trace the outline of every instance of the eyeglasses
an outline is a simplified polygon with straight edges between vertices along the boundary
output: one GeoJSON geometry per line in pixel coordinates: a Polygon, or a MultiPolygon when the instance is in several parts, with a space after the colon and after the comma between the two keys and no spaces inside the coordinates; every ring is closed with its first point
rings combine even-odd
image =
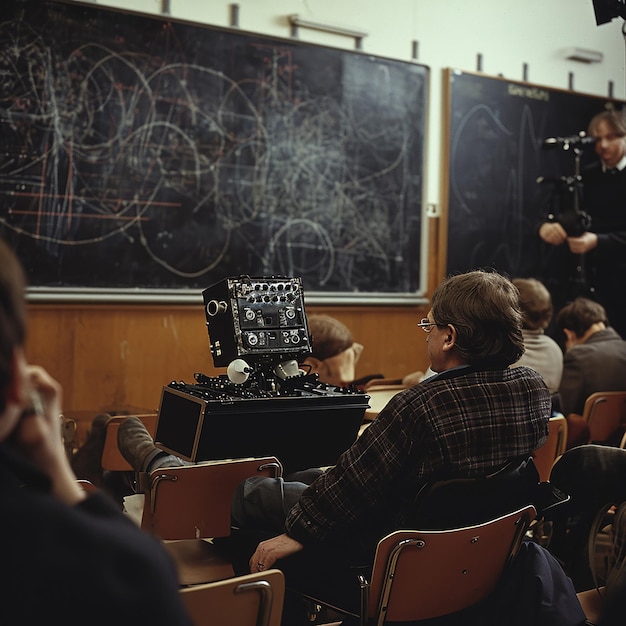
{"type": "Polygon", "coordinates": [[[435,322],[430,322],[429,318],[422,318],[420,322],[416,325],[421,328],[424,332],[429,333],[431,332],[433,326],[436,326],[441,327],[446,325],[439,324],[435,322]]]}
{"type": "Polygon", "coordinates": [[[427,318],[422,318],[420,322],[416,325],[421,328],[424,332],[429,333],[431,332],[433,326],[437,326],[438,325],[434,322],[430,322],[431,321],[427,318]]]}

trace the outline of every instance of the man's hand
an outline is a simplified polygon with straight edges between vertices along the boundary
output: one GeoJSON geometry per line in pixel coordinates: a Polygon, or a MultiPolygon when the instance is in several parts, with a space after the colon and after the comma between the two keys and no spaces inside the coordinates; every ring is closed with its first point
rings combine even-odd
{"type": "Polygon", "coordinates": [[[567,239],[567,234],[562,225],[557,222],[545,222],[540,227],[538,232],[541,239],[545,242],[552,245],[562,245],[567,239]]]}
{"type": "Polygon", "coordinates": [[[26,458],[51,478],[53,494],[60,500],[71,505],[83,500],[86,494],[78,484],[69,464],[61,436],[60,419],[62,390],[60,384],[55,380],[40,366],[27,366],[26,370],[24,411],[13,436],[14,444],[26,458]]]}
{"type": "Polygon", "coordinates": [[[283,534],[262,542],[258,545],[256,550],[250,559],[249,566],[252,573],[269,569],[274,565],[277,560],[298,552],[303,549],[302,544],[285,534],[283,534]]]}
{"type": "Polygon", "coordinates": [[[598,239],[596,233],[586,232],[578,237],[569,237],[567,240],[570,251],[575,254],[584,254],[597,247],[598,239]]]}

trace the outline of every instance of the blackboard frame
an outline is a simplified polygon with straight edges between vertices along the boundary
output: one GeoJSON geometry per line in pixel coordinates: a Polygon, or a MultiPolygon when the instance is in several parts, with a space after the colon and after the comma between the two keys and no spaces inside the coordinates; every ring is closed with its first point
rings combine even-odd
{"type": "MultiPolygon", "coordinates": [[[[447,68],[444,72],[445,121],[444,136],[444,197],[442,202],[445,245],[440,248],[440,265],[447,274],[479,268],[493,268],[512,277],[535,277],[549,284],[560,279],[551,272],[553,247],[542,245],[537,234],[537,229],[558,189],[561,179],[575,176],[575,150],[547,147],[545,141],[548,137],[568,137],[586,130],[590,117],[606,108],[624,108],[626,102],[615,98],[562,89],[475,72],[447,68]]],[[[584,166],[596,158],[592,145],[587,145],[580,153],[580,167],[584,166]]]]}
{"type": "MultiPolygon", "coordinates": [[[[62,44],[57,55],[45,55],[47,66],[40,73],[51,72],[51,91],[79,101],[79,105],[55,111],[55,121],[75,123],[69,143],[61,132],[62,147],[55,151],[46,151],[43,157],[24,144],[26,136],[35,147],[55,145],[60,139],[52,132],[40,130],[47,122],[39,109],[32,113],[37,103],[31,92],[12,94],[12,106],[0,111],[0,136],[10,134],[8,145],[15,148],[10,156],[0,163],[0,172],[13,174],[14,187],[1,189],[6,204],[0,213],[6,213],[0,225],[0,235],[7,237],[26,267],[31,283],[28,293],[30,301],[141,301],[146,302],[197,301],[201,289],[229,274],[302,275],[309,302],[324,304],[415,304],[423,301],[427,271],[427,236],[423,211],[423,157],[426,140],[426,123],[430,74],[428,67],[417,63],[374,56],[358,51],[327,47],[295,40],[264,36],[235,29],[225,29],[171,18],[167,16],[149,15],[85,3],[50,0],[34,3],[29,0],[12,0],[12,6],[4,14],[20,15],[19,34],[10,33],[16,42],[29,29],[36,31],[36,36],[28,40],[29,44],[39,45],[42,53],[62,44]],[[352,130],[353,137],[338,148],[337,162],[333,163],[333,155],[326,152],[314,163],[318,170],[323,166],[329,168],[323,174],[330,182],[321,192],[317,217],[327,218],[323,233],[316,239],[321,224],[307,215],[285,216],[272,213],[273,205],[249,206],[263,193],[276,191],[275,198],[294,190],[306,198],[314,188],[301,177],[308,175],[303,166],[292,180],[293,188],[260,188],[258,161],[249,161],[261,154],[265,184],[275,161],[270,163],[271,156],[286,146],[270,142],[258,149],[259,130],[250,131],[251,142],[243,141],[227,154],[223,144],[218,149],[210,143],[216,141],[215,126],[220,122],[225,128],[229,122],[224,114],[230,115],[230,126],[218,140],[228,143],[234,134],[247,132],[249,128],[235,127],[234,118],[243,119],[246,125],[264,124],[263,133],[268,134],[267,120],[263,117],[271,107],[267,98],[262,101],[265,111],[253,98],[257,95],[248,88],[251,80],[244,72],[236,77],[229,73],[234,66],[219,66],[219,70],[197,61],[193,70],[204,75],[211,74],[211,88],[215,87],[219,76],[220,84],[216,90],[231,90],[227,111],[221,110],[222,117],[218,121],[202,118],[202,122],[214,126],[206,131],[201,140],[219,155],[207,169],[214,168],[206,177],[220,178],[220,194],[238,175],[251,190],[243,199],[240,195],[242,187],[231,190],[229,205],[211,213],[210,235],[217,243],[201,237],[205,233],[194,216],[203,212],[217,194],[217,185],[211,189],[202,188],[201,197],[191,199],[170,180],[168,166],[188,177],[187,183],[199,186],[204,184],[194,172],[188,175],[189,149],[184,157],[172,156],[177,142],[189,142],[191,126],[166,132],[159,130],[166,125],[159,113],[166,100],[165,96],[149,101],[149,111],[155,118],[148,137],[144,128],[132,128],[127,136],[141,137],[141,154],[130,153],[138,149],[134,143],[126,144],[127,137],[112,136],[126,119],[116,119],[115,131],[101,127],[98,107],[106,108],[112,100],[118,109],[122,108],[121,102],[134,99],[137,110],[145,105],[141,100],[147,91],[148,71],[128,61],[142,56],[130,41],[151,35],[144,33],[155,25],[167,32],[163,41],[145,39],[142,44],[155,46],[151,62],[171,54],[165,60],[170,67],[183,65],[181,58],[197,52],[204,59],[209,58],[203,40],[213,37],[222,41],[247,40],[248,45],[262,50],[258,57],[242,54],[237,60],[240,66],[254,62],[273,51],[287,52],[279,63],[271,64],[270,70],[277,72],[274,97],[288,81],[291,96],[289,116],[297,109],[301,116],[297,122],[303,126],[308,123],[311,134],[318,132],[327,142],[331,124],[337,125],[337,136],[352,130]],[[126,256],[113,246],[104,249],[104,240],[113,241],[113,236],[101,225],[122,224],[122,218],[127,220],[114,236],[137,247],[152,248],[138,256],[126,256]],[[56,230],[67,227],[58,216],[71,223],[72,237],[89,221],[85,218],[93,211],[100,219],[98,225],[92,220],[82,239],[57,236],[56,230]],[[131,184],[136,173],[130,166],[149,157],[151,167],[160,167],[153,180],[149,180],[153,171],[131,184]],[[325,71],[339,71],[342,79],[340,94],[324,92],[325,71]],[[219,251],[220,261],[214,261],[213,250],[243,231],[244,247],[219,251]],[[307,247],[332,257],[332,263],[319,270],[317,258],[308,256],[307,247]],[[94,261],[86,254],[84,264],[78,250],[86,240],[94,251],[97,246],[102,246],[94,261]],[[191,258],[180,233],[189,238],[189,250],[202,248],[207,253],[201,263],[191,258]],[[371,95],[380,86],[375,68],[381,77],[385,73],[390,92],[374,99],[371,95]],[[105,186],[104,177],[118,184],[121,180],[127,188],[128,195],[110,192],[105,186]],[[145,207],[149,201],[155,213],[157,205],[166,207],[159,222],[153,216],[148,219],[145,207]],[[131,156],[105,166],[106,159],[118,148],[131,156]],[[175,205],[185,207],[185,217],[177,224],[170,208],[175,205]],[[342,126],[348,115],[365,120],[369,126],[362,122],[349,129],[342,126]],[[47,193],[38,193],[33,185],[34,174],[39,174],[47,193]],[[107,57],[88,57],[92,50],[107,47],[107,57]],[[340,191],[331,198],[340,197],[343,204],[336,206],[328,202],[328,196],[334,194],[333,186],[340,191]],[[90,177],[101,177],[99,193],[94,195],[90,177]],[[67,43],[68,35],[59,28],[65,26],[78,38],[79,46],[74,41],[67,43]],[[176,248],[181,263],[176,267],[167,255],[176,248]],[[323,115],[307,118],[307,107],[318,107],[323,115]],[[321,110],[329,104],[333,107],[348,103],[348,108],[340,110],[334,118],[335,110],[321,110]],[[78,88],[89,89],[90,81],[97,84],[98,92],[85,94],[78,88]],[[156,225],[149,235],[141,224],[152,220],[156,225]],[[259,240],[268,247],[263,254],[255,256],[259,240]],[[131,81],[137,81],[145,90],[141,92],[130,89],[131,81]],[[7,161],[20,161],[20,170],[7,168],[7,161]],[[106,40],[89,39],[96,32],[106,32],[106,40]],[[382,116],[375,136],[373,122],[375,114],[382,116]],[[81,156],[88,165],[75,176],[81,156]],[[211,265],[223,270],[219,275],[203,269],[211,265]],[[103,68],[108,71],[109,84],[102,84],[103,68]],[[91,197],[81,192],[79,183],[90,189],[91,197]],[[45,205],[48,195],[57,197],[54,204],[45,205]],[[128,210],[127,206],[143,203],[141,209],[128,210]],[[268,213],[277,218],[273,222],[263,221],[268,213]],[[80,150],[76,149],[79,131],[82,132],[80,150]],[[304,91],[298,91],[294,85],[299,82],[304,85],[304,91]],[[296,55],[304,50],[312,60],[308,66],[305,54],[296,55]],[[48,174],[52,163],[57,167],[49,179],[48,174]],[[24,204],[23,197],[34,197],[30,204],[24,204]],[[194,283],[198,275],[206,276],[206,280],[194,283]],[[10,209],[6,208],[7,197],[13,200],[10,209]],[[66,86],[77,77],[80,84],[66,86]],[[160,148],[159,155],[154,155],[154,144],[160,148]],[[8,227],[7,214],[15,221],[8,227]],[[197,39],[191,48],[187,45],[190,39],[197,39]],[[303,94],[311,95],[310,103],[304,99],[303,94]],[[19,121],[15,109],[21,105],[19,121]],[[164,41],[171,45],[173,52],[165,47],[164,41]],[[106,151],[101,147],[106,143],[100,137],[107,138],[106,151]],[[165,189],[165,196],[157,195],[157,187],[159,192],[165,189]],[[329,65],[314,65],[327,60],[329,65]],[[146,266],[155,259],[154,268],[146,266]],[[168,178],[168,185],[163,185],[163,178],[168,178]],[[213,171],[220,168],[221,177],[213,171]],[[259,270],[260,261],[266,264],[259,270]],[[203,34],[195,38],[189,34],[203,34]],[[367,141],[360,143],[367,133],[367,141]],[[282,254],[280,262],[274,260],[282,254]],[[141,28],[129,25],[141,24],[141,28]],[[193,204],[189,209],[185,202],[193,204]],[[115,59],[115,66],[109,61],[115,59]]],[[[159,87],[165,89],[168,80],[192,92],[192,71],[187,64],[184,69],[191,76],[187,82],[171,75],[162,77],[159,87]]],[[[197,101],[183,103],[187,106],[181,116],[194,117],[194,131],[203,112],[197,101]]],[[[18,58],[14,66],[25,68],[30,76],[38,73],[22,58],[18,58]]],[[[292,202],[302,214],[311,208],[293,198],[292,202]]],[[[279,174],[291,173],[294,161],[286,161],[279,174]]],[[[0,32],[6,37],[7,20],[0,23],[0,32]]],[[[179,92],[166,94],[172,102],[180,97],[179,92]]],[[[322,174],[317,170],[310,177],[322,181],[322,174]]],[[[262,65],[252,71],[269,72],[268,68],[262,65]]],[[[231,48],[225,47],[224,56],[233,55],[231,48]]],[[[177,101],[166,114],[170,114],[181,103],[177,101]]],[[[155,74],[163,69],[150,66],[149,70],[155,74]]],[[[203,96],[212,96],[215,90],[201,92],[203,96]]],[[[221,44],[216,44],[210,49],[213,54],[221,44]]],[[[295,123],[289,130],[299,128],[295,123]]],[[[316,216],[315,206],[310,214],[316,216]]],[[[203,101],[208,109],[212,105],[203,101]]]]}

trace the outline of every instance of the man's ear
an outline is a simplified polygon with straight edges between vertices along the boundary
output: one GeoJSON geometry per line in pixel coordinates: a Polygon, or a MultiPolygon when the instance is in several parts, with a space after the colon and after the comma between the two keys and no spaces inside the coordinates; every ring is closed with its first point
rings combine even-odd
{"type": "Polygon", "coordinates": [[[447,334],[444,341],[443,350],[450,350],[456,345],[457,332],[452,324],[448,324],[446,330],[447,330],[447,334]]]}
{"type": "Polygon", "coordinates": [[[310,368],[310,373],[319,373],[322,361],[312,356],[307,356],[302,363],[304,365],[308,365],[310,368]]]}
{"type": "Polygon", "coordinates": [[[566,328],[563,328],[563,332],[566,338],[566,342],[572,344],[572,345],[576,344],[577,340],[579,339],[574,331],[571,330],[566,328]]]}

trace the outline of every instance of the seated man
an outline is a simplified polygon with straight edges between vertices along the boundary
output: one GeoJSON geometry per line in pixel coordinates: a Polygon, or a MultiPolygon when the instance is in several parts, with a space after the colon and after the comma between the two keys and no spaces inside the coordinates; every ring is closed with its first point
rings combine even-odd
{"type": "Polygon", "coordinates": [[[517,278],[512,281],[520,293],[520,304],[524,317],[522,331],[524,339],[525,351],[520,360],[511,367],[526,365],[541,374],[552,395],[558,393],[563,367],[563,353],[557,342],[543,332],[551,322],[553,310],[551,297],[547,289],[540,281],[530,278],[517,278]]]}
{"type": "Polygon", "coordinates": [[[563,307],[558,313],[556,321],[557,326],[564,334],[566,339],[563,372],[559,390],[562,413],[568,418],[568,448],[589,442],[588,426],[581,419],[586,399],[593,393],[599,391],[626,391],[626,343],[610,325],[603,306],[596,302],[586,298],[578,298],[563,307]]]}
{"type": "Polygon", "coordinates": [[[479,477],[492,473],[514,459],[529,455],[545,441],[551,409],[550,393],[540,375],[528,367],[508,368],[523,354],[522,317],[516,288],[505,278],[495,273],[477,271],[448,278],[435,290],[428,319],[419,324],[425,333],[431,365],[436,375],[394,396],[359,439],[340,457],[336,465],[319,476],[311,485],[291,484],[274,479],[246,481],[233,504],[234,523],[242,529],[260,527],[266,535],[276,535],[253,546],[244,569],[255,572],[278,566],[286,572],[288,585],[303,589],[310,585],[326,585],[328,594],[340,593],[341,583],[335,576],[328,586],[330,570],[341,576],[341,563],[371,563],[377,541],[384,535],[409,523],[412,504],[420,487],[431,480],[456,476],[479,477]]]}

